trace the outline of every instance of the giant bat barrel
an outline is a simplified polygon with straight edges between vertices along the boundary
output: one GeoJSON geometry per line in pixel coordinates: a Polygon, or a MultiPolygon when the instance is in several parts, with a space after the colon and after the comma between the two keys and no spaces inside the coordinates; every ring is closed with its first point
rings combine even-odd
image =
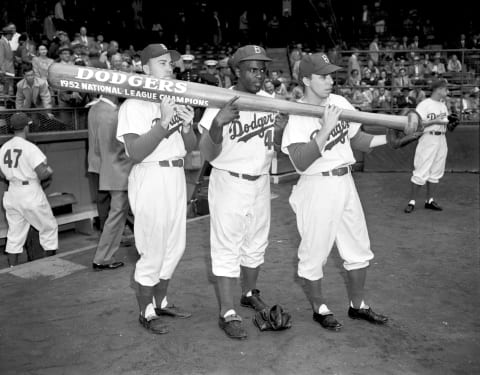
{"type": "MultiPolygon", "coordinates": [[[[324,112],[324,107],[271,98],[202,84],[169,79],[159,79],[152,76],[135,74],[118,71],[55,63],[50,66],[48,73],[48,82],[55,89],[75,91],[116,96],[157,102],[166,96],[174,98],[175,103],[203,107],[212,107],[221,108],[224,104],[235,96],[240,97],[235,103],[240,110],[272,112],[282,112],[294,115],[321,117],[324,112]]],[[[408,134],[412,133],[420,127],[420,122],[418,116],[401,116],[362,112],[351,110],[342,110],[340,119],[350,121],[396,129],[404,131],[408,134]]]]}

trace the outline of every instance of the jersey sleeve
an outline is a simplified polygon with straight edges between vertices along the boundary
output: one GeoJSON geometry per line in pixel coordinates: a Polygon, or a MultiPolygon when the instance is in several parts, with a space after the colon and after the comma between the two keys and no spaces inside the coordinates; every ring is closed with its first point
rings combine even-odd
{"type": "Polygon", "coordinates": [[[146,131],[144,128],[146,124],[150,124],[153,119],[148,119],[146,111],[143,111],[142,108],[141,103],[135,100],[126,100],[120,107],[118,114],[118,124],[116,137],[118,141],[124,143],[124,135],[129,134],[136,134],[140,135],[145,133],[146,131]]]}
{"type": "Polygon", "coordinates": [[[35,145],[31,143],[30,143],[27,150],[25,150],[27,155],[29,164],[33,170],[41,164],[47,161],[46,155],[35,145]]]}
{"type": "Polygon", "coordinates": [[[288,122],[283,134],[281,148],[282,152],[288,155],[288,145],[296,143],[308,143],[311,139],[311,135],[314,130],[310,125],[309,127],[310,121],[306,121],[302,116],[290,115],[288,122]]]}
{"type": "Polygon", "coordinates": [[[422,119],[424,120],[427,118],[428,112],[428,105],[429,101],[428,100],[424,100],[417,105],[416,110],[422,119]]]}
{"type": "Polygon", "coordinates": [[[211,126],[213,120],[220,110],[216,108],[207,108],[204,112],[204,113],[199,123],[199,129],[200,133],[202,133],[204,129],[209,130],[211,126]]]}

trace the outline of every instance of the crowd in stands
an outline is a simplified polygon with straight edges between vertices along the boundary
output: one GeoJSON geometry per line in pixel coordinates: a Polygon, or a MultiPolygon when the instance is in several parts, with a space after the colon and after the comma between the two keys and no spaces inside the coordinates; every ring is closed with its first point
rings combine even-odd
{"type": "MultiPolygon", "coordinates": [[[[451,111],[464,113],[464,118],[478,118],[480,75],[480,52],[468,53],[480,49],[480,33],[461,34],[447,46],[438,43],[434,26],[427,18],[421,23],[416,11],[408,11],[401,25],[402,37],[390,34],[392,21],[377,1],[372,10],[365,4],[355,19],[357,43],[349,45],[340,38],[335,23],[325,17],[319,17],[325,43],[313,42],[307,37],[300,43],[293,42],[294,34],[285,37],[288,12],[279,15],[262,13],[261,17],[266,27],[259,40],[260,44],[272,45],[292,43],[289,49],[289,71],[270,71],[264,89],[273,96],[288,100],[298,100],[302,95],[302,84],[297,80],[299,62],[304,54],[326,50],[332,62],[345,68],[343,73],[335,74],[337,92],[345,96],[360,110],[393,113],[405,108],[413,108],[428,95],[428,82],[435,77],[445,77],[451,84],[451,111]],[[448,51],[445,47],[458,49],[448,51]]],[[[118,38],[106,38],[103,32],[90,33],[86,22],[80,25],[67,15],[67,9],[72,15],[72,7],[67,7],[67,0],[60,0],[47,10],[43,23],[27,18],[26,29],[19,32],[13,23],[6,23],[0,43],[0,59],[11,59],[11,68],[0,77],[0,87],[4,100],[0,106],[20,108],[83,107],[92,98],[88,95],[70,91],[54,92],[46,82],[48,67],[55,62],[142,73],[139,50],[147,42],[163,42],[183,53],[183,59],[177,66],[177,78],[225,87],[232,85],[236,79],[228,64],[228,58],[239,45],[252,41],[251,24],[252,14],[245,10],[239,13],[234,33],[219,11],[201,7],[197,17],[207,23],[201,31],[190,26],[188,12],[180,11],[175,15],[175,27],[157,22],[146,25],[141,1],[132,1],[130,23],[123,21],[129,17],[118,18],[118,38]],[[2,53],[2,42],[10,45],[12,56],[2,53]],[[126,24],[134,29],[129,38],[124,38],[126,24]],[[136,41],[132,35],[140,36],[136,41]],[[8,97],[16,99],[7,101],[8,97]]],[[[315,30],[303,35],[316,35],[315,30]]],[[[104,27],[108,27],[110,21],[106,19],[104,27]]]]}

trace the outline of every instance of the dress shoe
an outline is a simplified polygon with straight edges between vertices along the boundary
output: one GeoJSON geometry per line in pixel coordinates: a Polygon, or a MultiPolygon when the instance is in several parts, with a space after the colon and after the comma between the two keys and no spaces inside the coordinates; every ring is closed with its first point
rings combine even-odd
{"type": "Polygon", "coordinates": [[[98,271],[105,270],[109,270],[116,269],[125,265],[124,264],[123,262],[114,262],[110,264],[100,264],[92,263],[92,267],[93,269],[98,271]]]}
{"type": "Polygon", "coordinates": [[[229,338],[236,339],[247,339],[247,332],[243,327],[242,318],[235,314],[224,317],[219,317],[219,326],[226,334],[229,338]]]}
{"type": "Polygon", "coordinates": [[[379,325],[386,324],[388,321],[388,317],[375,313],[370,307],[357,309],[350,307],[348,311],[348,315],[350,318],[355,319],[365,320],[371,323],[376,324],[381,324],[379,325]]]}
{"type": "Polygon", "coordinates": [[[168,327],[163,324],[160,320],[156,319],[152,319],[148,320],[140,314],[139,317],[139,323],[146,329],[150,332],[154,334],[163,334],[168,333],[168,327]]]}
{"type": "Polygon", "coordinates": [[[251,289],[252,296],[248,297],[246,295],[242,295],[240,302],[242,306],[251,308],[257,311],[261,311],[268,307],[268,306],[260,297],[260,291],[257,289],[253,289],[252,291],[251,289]]]}
{"type": "Polygon", "coordinates": [[[188,312],[183,311],[174,305],[170,305],[163,308],[155,308],[155,311],[156,315],[161,316],[168,316],[181,319],[183,318],[187,318],[191,317],[192,314],[188,312]]]}
{"type": "Polygon", "coordinates": [[[414,210],[415,206],[416,205],[410,204],[409,204],[405,207],[404,212],[406,213],[410,213],[414,210]]]}
{"type": "Polygon", "coordinates": [[[342,324],[337,321],[332,313],[326,314],[321,314],[314,312],[313,315],[313,320],[319,323],[324,328],[329,330],[336,331],[340,330],[342,328],[342,324]]]}
{"type": "Polygon", "coordinates": [[[425,208],[428,209],[429,209],[437,211],[442,211],[443,209],[434,201],[429,202],[431,203],[425,202],[425,208]]]}

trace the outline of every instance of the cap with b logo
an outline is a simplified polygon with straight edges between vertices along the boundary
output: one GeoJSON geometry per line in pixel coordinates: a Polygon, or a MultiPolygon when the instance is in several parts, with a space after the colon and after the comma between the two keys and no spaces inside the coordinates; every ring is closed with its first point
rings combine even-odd
{"type": "Polygon", "coordinates": [[[180,59],[180,55],[177,51],[173,50],[169,50],[164,44],[150,44],[143,49],[140,55],[142,65],[146,65],[151,58],[155,58],[169,53],[171,57],[172,61],[176,61],[180,59]]]}
{"type": "Polygon", "coordinates": [[[247,45],[238,49],[234,54],[232,58],[232,65],[236,67],[240,62],[245,61],[264,61],[268,62],[273,60],[267,56],[265,49],[259,46],[253,45],[247,45]]]}
{"type": "Polygon", "coordinates": [[[307,55],[302,58],[299,67],[299,73],[298,78],[300,83],[304,77],[309,77],[313,74],[322,75],[327,75],[339,70],[343,68],[338,66],[331,63],[327,55],[323,53],[316,53],[311,55],[307,55]]]}

